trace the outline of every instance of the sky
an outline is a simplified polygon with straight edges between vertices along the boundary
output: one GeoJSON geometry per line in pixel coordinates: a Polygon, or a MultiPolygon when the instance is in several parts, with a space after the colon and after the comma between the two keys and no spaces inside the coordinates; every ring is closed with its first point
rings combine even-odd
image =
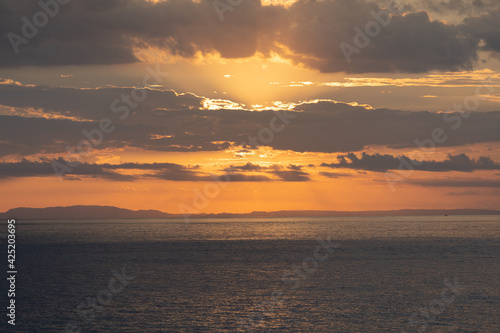
{"type": "Polygon", "coordinates": [[[369,210],[473,208],[497,209],[500,197],[500,5],[497,0],[196,0],[44,0],[39,2],[24,0],[0,0],[0,184],[2,192],[0,212],[17,207],[44,207],[78,205],[109,205],[131,209],[152,209],[182,214],[292,210],[369,210]]]}

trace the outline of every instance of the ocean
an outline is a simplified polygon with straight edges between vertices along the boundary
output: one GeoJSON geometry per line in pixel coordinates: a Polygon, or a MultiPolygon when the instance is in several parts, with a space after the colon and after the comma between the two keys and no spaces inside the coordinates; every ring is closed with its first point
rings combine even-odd
{"type": "MultiPolygon", "coordinates": [[[[241,219],[198,219],[187,222],[173,219],[16,221],[16,326],[7,325],[4,317],[2,332],[17,332],[500,332],[500,216],[414,216],[410,217],[364,217],[241,219]]],[[[7,289],[5,269],[2,269],[2,294],[7,289]]]]}

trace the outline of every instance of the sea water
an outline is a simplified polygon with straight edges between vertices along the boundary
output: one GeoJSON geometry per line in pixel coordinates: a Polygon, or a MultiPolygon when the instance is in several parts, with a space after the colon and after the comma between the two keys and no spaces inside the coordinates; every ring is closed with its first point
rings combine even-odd
{"type": "MultiPolygon", "coordinates": [[[[416,217],[363,217],[247,219],[193,219],[189,221],[170,219],[16,221],[16,261],[17,265],[16,298],[16,326],[4,325],[1,331],[26,332],[500,332],[500,216],[420,216],[416,217]]],[[[5,269],[2,269],[2,294],[6,290],[5,269]]]]}

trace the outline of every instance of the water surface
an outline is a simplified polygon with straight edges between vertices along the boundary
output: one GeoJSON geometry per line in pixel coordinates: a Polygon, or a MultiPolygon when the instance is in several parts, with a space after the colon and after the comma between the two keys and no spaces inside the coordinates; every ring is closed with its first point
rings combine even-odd
{"type": "Polygon", "coordinates": [[[418,332],[499,332],[500,220],[498,216],[371,217],[248,219],[201,219],[186,223],[182,220],[67,220],[17,221],[18,313],[16,332],[65,332],[73,324],[74,331],[89,332],[234,332],[241,331],[268,332],[418,332]],[[134,278],[86,323],[77,308],[88,310],[85,304],[108,287],[113,272],[123,269],[134,278]],[[311,261],[319,239],[329,239],[339,243],[325,261],[311,261]],[[441,292],[455,279],[462,288],[453,300],[440,307],[441,292]],[[438,314],[423,316],[422,311],[431,309],[438,314]],[[280,298],[273,297],[280,291],[280,298]]]}

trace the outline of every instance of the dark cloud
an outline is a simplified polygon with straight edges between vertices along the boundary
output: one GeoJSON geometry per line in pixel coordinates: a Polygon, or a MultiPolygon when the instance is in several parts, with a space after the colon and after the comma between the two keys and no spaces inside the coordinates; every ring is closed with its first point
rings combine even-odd
{"type": "Polygon", "coordinates": [[[259,165],[248,162],[247,164],[238,166],[233,165],[223,171],[232,173],[236,171],[255,172],[260,172],[274,175],[279,177],[280,181],[288,181],[292,182],[303,181],[310,181],[309,173],[302,171],[302,166],[291,165],[284,167],[278,165],[264,166],[259,165]]]}
{"type": "Polygon", "coordinates": [[[441,13],[450,11],[455,12],[461,14],[472,14],[483,13],[499,7],[499,4],[497,0],[423,0],[423,5],[435,12],[441,13]]]}
{"type": "MultiPolygon", "coordinates": [[[[232,166],[218,174],[204,171],[200,166],[186,166],[173,163],[132,163],[110,164],[81,163],[73,164],[64,159],[60,158],[56,160],[43,159],[39,161],[31,161],[24,159],[17,162],[6,162],[0,163],[0,179],[27,177],[61,176],[69,180],[81,180],[80,176],[106,179],[116,181],[133,181],[143,179],[154,179],[174,181],[205,181],[258,182],[277,181],[294,182],[311,181],[310,173],[276,165],[264,166],[249,163],[239,166],[232,166]],[[143,171],[132,174],[125,171],[143,171]]],[[[475,160],[461,153],[461,155],[449,156],[445,161],[415,161],[404,157],[406,162],[415,166],[415,170],[438,172],[455,171],[470,172],[478,170],[500,170],[500,165],[485,156],[475,160]]],[[[381,172],[401,169],[401,160],[390,155],[373,155],[363,154],[361,158],[357,158],[354,154],[339,156],[339,163],[331,164],[323,163],[321,167],[329,167],[337,169],[354,169],[381,172]]],[[[497,187],[494,180],[490,186],[484,179],[460,181],[450,180],[408,180],[408,182],[423,186],[489,187],[497,187]]],[[[352,175],[329,172],[320,172],[320,174],[329,178],[348,177],[352,175]]]]}
{"type": "Polygon", "coordinates": [[[43,110],[43,116],[57,115],[92,120],[99,120],[105,117],[114,117],[119,122],[128,123],[132,117],[135,123],[154,123],[161,119],[169,119],[169,113],[165,111],[200,109],[203,105],[203,98],[188,93],[182,94],[167,90],[162,91],[151,89],[138,90],[131,88],[107,88],[83,89],[60,87],[56,88],[43,86],[24,86],[16,84],[0,84],[0,104],[6,106],[17,108],[30,108],[43,110]],[[140,114],[140,119],[131,115],[140,114]]]}
{"type": "MultiPolygon", "coordinates": [[[[227,171],[231,170],[246,171],[255,171],[276,170],[283,170],[283,166],[278,165],[264,166],[263,166],[249,162],[243,165],[232,165],[228,168],[224,169],[227,171]]],[[[290,165],[286,166],[286,170],[287,169],[295,171],[301,171],[303,166],[290,164],[290,165]]]]}
{"type": "Polygon", "coordinates": [[[126,23],[126,14],[128,5],[133,4],[139,5],[139,1],[98,0],[72,1],[65,5],[60,6],[59,13],[49,19],[46,25],[36,29],[37,33],[33,32],[34,36],[22,34],[22,28],[25,24],[21,17],[25,17],[33,24],[33,16],[42,10],[37,1],[21,0],[1,0],[0,5],[0,30],[1,34],[0,53],[0,63],[2,67],[25,65],[34,65],[38,66],[51,65],[120,64],[138,61],[133,53],[131,37],[127,35],[127,26],[132,26],[133,22],[126,23]],[[8,38],[8,33],[14,33],[21,37],[27,37],[28,42],[18,45],[19,51],[16,55],[8,38]],[[117,19],[122,15],[123,20],[117,19]]]}
{"type": "Polygon", "coordinates": [[[215,179],[210,175],[199,172],[194,168],[171,163],[156,163],[142,164],[136,163],[114,164],[97,164],[83,163],[70,167],[71,163],[63,159],[59,159],[52,161],[47,160],[39,161],[33,161],[23,160],[19,162],[4,163],[0,163],[0,178],[54,176],[61,166],[71,169],[59,175],[64,176],[86,176],[102,178],[119,181],[131,181],[140,178],[154,178],[179,181],[210,181],[215,179]],[[130,170],[133,169],[151,172],[141,176],[121,174],[118,170],[130,170]]]}
{"type": "Polygon", "coordinates": [[[231,170],[240,171],[261,171],[265,170],[265,168],[259,165],[248,162],[247,164],[239,166],[230,166],[230,167],[225,170],[227,171],[231,170]]]}
{"type": "Polygon", "coordinates": [[[408,180],[404,182],[416,185],[428,187],[459,187],[470,188],[468,187],[477,188],[500,188],[500,180],[478,179],[464,180],[442,179],[436,180],[408,180]]]}
{"type": "MultiPolygon", "coordinates": [[[[290,150],[300,152],[356,152],[375,145],[397,148],[419,148],[419,145],[443,147],[479,143],[500,141],[500,112],[475,112],[464,118],[458,113],[409,112],[385,109],[372,109],[330,101],[297,104],[292,111],[269,111],[256,112],[241,110],[210,110],[200,109],[204,99],[190,94],[180,95],[172,91],[148,90],[148,97],[134,109],[128,108],[129,116],[121,120],[122,112],[114,112],[110,107],[111,103],[131,91],[123,88],[79,89],[40,87],[30,87],[2,84],[0,88],[0,105],[15,109],[14,113],[35,112],[38,116],[52,118],[31,118],[10,115],[12,111],[6,111],[9,115],[0,115],[0,157],[11,155],[27,156],[38,153],[62,153],[89,138],[82,131],[90,132],[98,139],[99,121],[106,118],[110,120],[114,129],[111,133],[102,135],[102,142],[93,149],[136,147],[144,150],[163,151],[214,151],[227,149],[232,145],[247,143],[246,152],[251,152],[251,138],[255,139],[257,145],[267,146],[280,150],[290,150]],[[272,139],[264,142],[258,139],[262,129],[269,129],[272,118],[276,120],[274,125],[280,127],[284,125],[283,130],[273,133],[272,139]],[[443,133],[440,143],[431,142],[433,132],[440,128],[443,133]],[[90,120],[53,119],[62,116],[90,120]],[[292,117],[283,120],[287,113],[292,117]]],[[[246,154],[244,149],[240,155],[246,154]]]]}
{"type": "Polygon", "coordinates": [[[288,167],[288,169],[297,171],[301,171],[302,170],[302,166],[294,165],[290,164],[288,167]]]}
{"type": "Polygon", "coordinates": [[[248,174],[244,173],[255,171],[242,167],[233,167],[222,174],[214,174],[202,171],[199,166],[187,166],[171,163],[143,163],[101,164],[83,163],[73,164],[63,159],[52,160],[30,161],[25,159],[18,162],[8,162],[0,163],[0,180],[5,179],[23,177],[30,177],[61,176],[69,180],[81,180],[80,176],[106,179],[116,181],[133,181],[143,179],[154,179],[174,181],[202,181],[247,182],[288,181],[292,182],[309,180],[308,174],[301,171],[278,170],[274,167],[268,168],[263,168],[264,172],[260,174],[248,174]],[[126,174],[125,170],[133,170],[144,171],[140,174],[126,174]],[[272,175],[279,177],[268,177],[272,175]]]}
{"type": "MultiPolygon", "coordinates": [[[[497,0],[398,0],[396,3],[398,9],[405,13],[412,12],[419,10],[425,10],[431,12],[432,14],[459,15],[476,16],[495,9],[500,5],[497,0]]],[[[380,6],[384,6],[388,2],[385,0],[375,0],[380,6]]]]}
{"type": "MultiPolygon", "coordinates": [[[[263,182],[270,181],[273,180],[264,175],[248,175],[240,173],[232,173],[227,179],[232,182],[263,182]]],[[[223,181],[227,178],[221,177],[223,181]]]]}
{"type": "Polygon", "coordinates": [[[319,174],[326,177],[331,178],[338,178],[345,177],[349,177],[352,175],[339,173],[331,172],[320,172],[319,174]]]}
{"type": "Polygon", "coordinates": [[[134,53],[133,48],[160,47],[182,57],[193,58],[197,52],[208,53],[216,51],[226,58],[248,57],[254,54],[262,38],[273,33],[278,7],[262,7],[257,0],[244,1],[237,10],[229,13],[221,23],[212,1],[173,0],[155,3],[139,0],[72,0],[68,4],[60,6],[60,12],[54,17],[25,45],[19,45],[20,52],[15,54],[6,35],[11,32],[21,35],[22,16],[30,18],[40,9],[36,1],[22,0],[1,0],[0,5],[0,30],[2,37],[0,52],[0,66],[35,65],[73,65],[130,63],[138,61],[134,53]]]}
{"type": "MultiPolygon", "coordinates": [[[[385,2],[376,3],[368,0],[338,0],[320,1],[300,0],[288,8],[277,6],[263,6],[259,0],[245,0],[233,10],[225,12],[223,21],[220,20],[212,0],[172,0],[155,3],[139,0],[72,0],[66,5],[61,5],[58,13],[26,44],[19,45],[19,54],[15,53],[7,36],[11,32],[21,35],[22,16],[30,18],[40,9],[36,1],[20,0],[0,0],[0,66],[7,67],[30,65],[42,66],[55,65],[118,64],[138,62],[134,50],[157,47],[177,56],[192,58],[199,53],[205,54],[217,52],[224,58],[246,58],[259,52],[265,56],[275,52],[296,62],[324,72],[424,72],[434,70],[450,70],[469,69],[476,63],[480,32],[464,35],[461,26],[438,21],[432,21],[424,10],[432,7],[436,11],[443,11],[447,8],[481,8],[489,6],[487,1],[475,0],[472,5],[458,4],[454,1],[423,4],[419,6],[401,6],[413,10],[405,15],[393,15],[391,22],[358,53],[353,55],[351,64],[347,62],[340,47],[341,42],[352,44],[356,33],[354,27],[364,30],[367,23],[375,20],[371,12],[378,12],[386,6],[385,2]]],[[[492,15],[490,24],[466,24],[474,27],[467,30],[479,30],[492,41],[498,28],[492,15]]]]}
{"type": "Polygon", "coordinates": [[[404,15],[394,15],[388,24],[372,37],[368,37],[369,42],[355,43],[355,37],[365,35],[364,39],[367,40],[365,28],[369,22],[377,22],[371,12],[379,13],[382,9],[371,2],[360,0],[350,1],[299,1],[291,7],[290,12],[293,28],[283,34],[285,43],[293,52],[292,59],[323,72],[339,72],[343,71],[351,73],[382,72],[424,72],[434,70],[456,70],[472,68],[477,58],[477,40],[465,38],[459,29],[453,25],[431,20],[426,12],[422,11],[404,15]],[[356,47],[357,51],[349,56],[352,62],[348,63],[340,46],[341,42],[356,47]],[[359,28],[362,32],[356,32],[354,28],[359,28]]]}
{"type": "Polygon", "coordinates": [[[472,196],[487,195],[492,194],[491,192],[493,191],[498,193],[499,195],[500,193],[496,190],[486,189],[488,190],[479,190],[481,191],[473,190],[462,190],[458,192],[450,192],[446,193],[446,195],[453,196],[472,196]]]}
{"type": "Polygon", "coordinates": [[[497,9],[480,16],[467,18],[464,21],[462,25],[462,30],[469,34],[470,37],[482,41],[483,43],[482,49],[486,51],[493,51],[498,57],[500,50],[500,9],[497,9]]]}
{"type": "Polygon", "coordinates": [[[281,178],[282,180],[287,181],[291,181],[295,182],[300,181],[309,181],[310,179],[309,174],[305,172],[301,171],[280,170],[270,172],[281,178]]]}
{"type": "Polygon", "coordinates": [[[109,148],[138,148],[155,151],[216,151],[226,149],[231,145],[227,142],[212,143],[211,138],[215,136],[181,134],[177,137],[166,137],[158,140],[153,135],[168,136],[175,132],[168,121],[159,122],[157,126],[147,125],[116,124],[113,133],[105,134],[99,131],[100,126],[99,122],[83,122],[57,119],[29,118],[10,116],[0,116],[0,156],[7,156],[11,155],[26,156],[41,153],[51,153],[87,156],[89,136],[96,144],[90,145],[91,151],[96,151],[109,148]],[[83,131],[90,134],[86,136],[83,131]],[[98,132],[103,135],[99,137],[98,132]]]}
{"type": "Polygon", "coordinates": [[[435,172],[446,172],[450,171],[469,172],[480,170],[500,170],[500,164],[493,161],[488,157],[481,157],[477,159],[473,159],[465,154],[452,155],[448,155],[447,159],[442,161],[423,161],[410,158],[406,156],[395,156],[377,153],[372,155],[363,152],[360,158],[353,153],[342,155],[338,155],[338,163],[323,163],[321,166],[333,168],[343,168],[372,171],[377,172],[385,172],[391,170],[411,170],[435,172]]]}

